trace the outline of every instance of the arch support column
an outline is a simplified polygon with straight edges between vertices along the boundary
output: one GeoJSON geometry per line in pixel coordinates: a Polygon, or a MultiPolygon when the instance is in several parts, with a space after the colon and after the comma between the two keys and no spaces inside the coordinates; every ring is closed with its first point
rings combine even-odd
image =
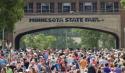
{"type": "Polygon", "coordinates": [[[125,17],[125,9],[122,9],[121,12],[121,48],[125,48],[125,19],[124,21],[125,17]]]}

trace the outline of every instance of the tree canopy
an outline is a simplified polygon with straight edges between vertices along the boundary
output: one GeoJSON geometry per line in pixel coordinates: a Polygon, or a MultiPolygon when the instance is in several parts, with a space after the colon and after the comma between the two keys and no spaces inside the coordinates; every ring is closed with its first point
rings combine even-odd
{"type": "Polygon", "coordinates": [[[13,31],[14,27],[14,25],[17,21],[21,19],[24,13],[24,8],[23,10],[24,4],[24,0],[0,0],[0,29],[4,29],[3,28],[7,30],[8,31],[13,31]]]}
{"type": "Polygon", "coordinates": [[[52,43],[57,40],[56,39],[54,36],[46,36],[43,34],[27,34],[29,35],[25,35],[22,39],[23,44],[24,42],[24,46],[28,47],[35,48],[42,50],[52,47],[52,43]]]}
{"type": "Polygon", "coordinates": [[[38,49],[54,48],[63,49],[70,48],[68,49],[72,48],[70,49],[83,48],[95,48],[93,47],[100,48],[117,48],[115,47],[116,43],[116,40],[114,36],[110,34],[98,31],[92,30],[81,29],[75,28],[62,28],[60,29],[56,29],[46,30],[36,33],[29,34],[24,36],[22,39],[23,42],[24,40],[24,45],[27,47],[40,48],[38,49]]]}
{"type": "Polygon", "coordinates": [[[125,0],[121,0],[121,4],[124,9],[125,7],[125,0]]]}

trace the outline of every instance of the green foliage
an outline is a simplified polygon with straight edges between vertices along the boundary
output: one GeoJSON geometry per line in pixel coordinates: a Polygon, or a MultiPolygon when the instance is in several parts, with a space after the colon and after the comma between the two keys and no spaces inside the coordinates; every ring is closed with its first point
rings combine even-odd
{"type": "Polygon", "coordinates": [[[82,38],[81,36],[82,40],[82,45],[84,45],[84,47],[91,48],[96,47],[100,47],[98,45],[98,41],[100,36],[100,32],[88,30],[83,30],[85,31],[81,31],[82,38]]]}
{"type": "Polygon", "coordinates": [[[103,42],[102,44],[102,48],[115,48],[116,41],[114,36],[111,35],[106,33],[101,33],[100,39],[99,40],[103,42]]]}
{"type": "Polygon", "coordinates": [[[78,43],[74,42],[74,41],[71,37],[61,36],[55,36],[57,40],[52,44],[52,48],[66,49],[67,48],[79,48],[80,46],[78,43]]]}
{"type": "Polygon", "coordinates": [[[122,0],[120,1],[123,8],[125,8],[125,0],[122,0]]]}
{"type": "Polygon", "coordinates": [[[52,48],[58,48],[62,49],[71,48],[77,48],[81,46],[75,42],[72,38],[72,37],[76,37],[78,33],[73,33],[72,30],[74,28],[68,28],[70,29],[64,28],[60,28],[62,29],[52,29],[43,31],[40,33],[44,33],[46,35],[53,35],[56,39],[56,41],[52,44],[52,48]]]}
{"type": "Polygon", "coordinates": [[[24,0],[0,0],[0,29],[3,29],[4,28],[8,31],[13,31],[14,27],[14,25],[17,21],[21,19],[24,13],[24,9],[23,8],[24,4],[24,0]]]}
{"type": "Polygon", "coordinates": [[[80,46],[83,48],[95,48],[93,47],[102,48],[117,48],[115,47],[116,41],[115,37],[110,34],[102,32],[92,30],[80,29],[73,29],[73,31],[72,29],[73,33],[80,34],[78,35],[82,40],[80,46]],[[102,44],[100,42],[101,40],[102,44]]]}
{"type": "Polygon", "coordinates": [[[22,41],[25,45],[27,47],[37,48],[41,50],[46,49],[51,47],[53,42],[56,41],[56,38],[52,36],[46,36],[43,34],[36,34],[38,35],[31,34],[27,34],[29,35],[25,35],[22,39],[22,41]]]}
{"type": "Polygon", "coordinates": [[[93,47],[102,48],[115,48],[115,44],[116,42],[115,37],[110,34],[97,31],[91,30],[82,29],[70,28],[66,29],[62,28],[63,29],[55,29],[47,30],[34,34],[30,34],[23,37],[22,39],[26,45],[26,47],[30,47],[43,49],[50,48],[56,48],[60,49],[73,48],[73,49],[76,48],[95,48],[93,47]],[[72,38],[79,38],[82,40],[79,43],[75,41],[79,41],[77,39],[75,40],[72,38]]]}

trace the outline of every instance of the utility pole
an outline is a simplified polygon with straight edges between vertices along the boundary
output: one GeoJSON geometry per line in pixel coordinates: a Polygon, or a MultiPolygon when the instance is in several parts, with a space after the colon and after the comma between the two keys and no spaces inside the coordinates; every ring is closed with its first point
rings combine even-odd
{"type": "Polygon", "coordinates": [[[4,37],[5,33],[5,27],[3,27],[2,32],[2,49],[4,49],[4,45],[5,43],[4,39],[5,35],[4,37]]]}
{"type": "Polygon", "coordinates": [[[68,40],[67,33],[67,29],[66,31],[66,48],[68,48],[68,47],[67,38],[68,40]]]}

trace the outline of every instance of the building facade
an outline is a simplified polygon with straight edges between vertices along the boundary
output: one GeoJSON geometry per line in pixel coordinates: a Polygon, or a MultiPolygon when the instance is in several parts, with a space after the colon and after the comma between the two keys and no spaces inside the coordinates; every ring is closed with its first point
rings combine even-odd
{"type": "Polygon", "coordinates": [[[125,17],[121,17],[121,14],[124,14],[124,12],[121,12],[120,1],[118,0],[25,0],[25,4],[24,9],[25,15],[22,19],[22,20],[16,23],[15,29],[13,35],[13,43],[14,43],[16,48],[20,47],[19,46],[19,41],[22,36],[28,33],[32,33],[34,31],[42,29],[55,28],[67,27],[86,28],[102,31],[107,32],[112,34],[116,37],[117,41],[116,40],[117,46],[117,48],[124,48],[125,46],[125,42],[124,44],[125,38],[124,40],[125,34],[124,30],[123,32],[124,26],[124,22],[123,18],[125,17]]]}
{"type": "Polygon", "coordinates": [[[96,13],[97,15],[97,12],[103,13],[107,12],[105,13],[109,12],[110,13],[110,12],[112,13],[110,14],[115,13],[119,12],[120,5],[119,0],[26,0],[24,10],[26,14],[67,14],[71,13],[80,14],[89,13],[87,14],[93,13],[91,14],[96,13]]]}

